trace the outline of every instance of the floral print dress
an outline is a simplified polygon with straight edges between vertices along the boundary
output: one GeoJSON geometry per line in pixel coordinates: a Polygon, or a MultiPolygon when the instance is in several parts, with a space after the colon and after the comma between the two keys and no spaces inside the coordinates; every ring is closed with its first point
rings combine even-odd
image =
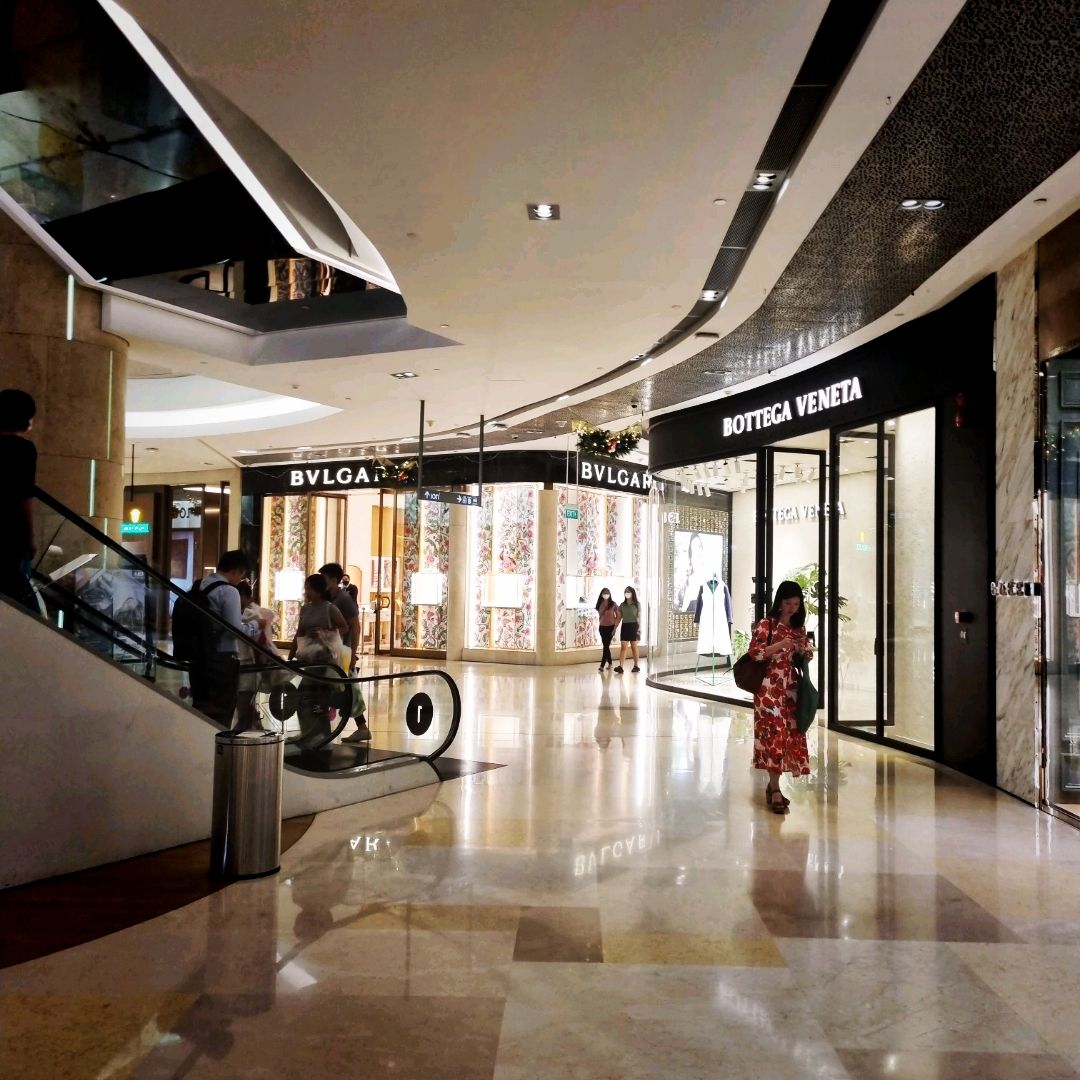
{"type": "Polygon", "coordinates": [[[775,644],[791,637],[809,653],[810,646],[804,628],[793,629],[778,621],[764,619],[756,626],[749,649],[750,657],[755,660],[769,660],[766,675],[754,700],[754,741],[753,762],[754,768],[776,772],[787,772],[794,776],[809,775],[808,753],[805,735],[796,726],[797,677],[793,661],[794,653],[776,653],[766,659],[765,650],[770,643],[770,624],[772,628],[771,643],[775,644]]]}

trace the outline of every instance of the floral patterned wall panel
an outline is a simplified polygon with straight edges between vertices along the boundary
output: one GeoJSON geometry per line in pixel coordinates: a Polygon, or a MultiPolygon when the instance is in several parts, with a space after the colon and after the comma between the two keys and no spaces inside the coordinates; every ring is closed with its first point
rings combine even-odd
{"type": "Polygon", "coordinates": [[[447,647],[447,609],[445,583],[449,567],[450,509],[448,505],[420,501],[414,493],[403,497],[402,521],[404,578],[400,625],[398,635],[400,647],[445,651],[447,647]],[[441,604],[412,604],[411,599],[414,574],[441,574],[444,583],[441,604]]]}
{"type": "Polygon", "coordinates": [[[468,647],[527,651],[535,649],[535,558],[538,505],[538,488],[534,485],[484,485],[482,507],[473,513],[470,534],[468,647]],[[496,606],[503,595],[510,606],[496,606]]]}
{"type": "Polygon", "coordinates": [[[608,586],[617,602],[621,600],[623,585],[634,582],[639,590],[645,579],[645,527],[647,519],[647,504],[645,500],[626,495],[602,493],[558,486],[558,512],[556,547],[556,650],[596,647],[599,643],[598,620],[593,606],[601,587],[608,586]],[[584,589],[586,605],[573,610],[574,597],[568,595],[568,585],[577,578],[579,597],[584,589]],[[579,515],[576,521],[566,519],[566,507],[576,503],[579,515]],[[571,545],[576,543],[576,560],[571,545]]]}
{"type": "Polygon", "coordinates": [[[309,519],[312,499],[305,495],[294,496],[273,496],[269,498],[270,558],[269,572],[270,576],[269,593],[277,618],[275,630],[280,638],[287,639],[295,635],[301,604],[297,601],[279,601],[275,594],[277,571],[285,569],[297,570],[306,575],[308,571],[309,519]]]}

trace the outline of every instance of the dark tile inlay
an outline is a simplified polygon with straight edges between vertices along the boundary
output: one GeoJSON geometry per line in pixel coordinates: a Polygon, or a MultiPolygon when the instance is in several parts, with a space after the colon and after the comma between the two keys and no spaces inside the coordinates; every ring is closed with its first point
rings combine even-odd
{"type": "Polygon", "coordinates": [[[522,907],[515,945],[514,961],[587,963],[603,961],[599,909],[582,907],[522,907]]]}
{"type": "Polygon", "coordinates": [[[752,873],[751,897],[768,930],[777,937],[804,938],[841,938],[871,940],[917,940],[951,942],[1018,943],[1020,937],[944,877],[936,875],[851,873],[840,877],[834,874],[764,869],[752,873]]]}
{"type": "Polygon", "coordinates": [[[447,781],[482,772],[505,767],[503,764],[444,757],[440,757],[432,763],[441,780],[447,781]]]}
{"type": "Polygon", "coordinates": [[[946,1051],[911,1051],[849,1050],[837,1049],[837,1054],[853,1080],[1074,1080],[1079,1075],[1064,1061],[1055,1055],[999,1053],[977,1053],[946,1051]]]}

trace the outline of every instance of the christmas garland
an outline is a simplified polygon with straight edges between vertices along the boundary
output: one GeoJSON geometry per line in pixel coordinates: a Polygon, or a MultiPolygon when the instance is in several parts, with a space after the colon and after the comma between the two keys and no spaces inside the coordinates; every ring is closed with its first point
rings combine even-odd
{"type": "Polygon", "coordinates": [[[624,457],[637,448],[642,435],[642,428],[636,424],[616,432],[595,428],[583,420],[573,421],[572,429],[577,435],[577,446],[579,453],[595,456],[618,458],[624,457]]]}
{"type": "Polygon", "coordinates": [[[383,479],[400,486],[409,486],[416,483],[416,462],[411,460],[405,461],[396,461],[376,455],[372,455],[376,468],[381,474],[383,479]]]}

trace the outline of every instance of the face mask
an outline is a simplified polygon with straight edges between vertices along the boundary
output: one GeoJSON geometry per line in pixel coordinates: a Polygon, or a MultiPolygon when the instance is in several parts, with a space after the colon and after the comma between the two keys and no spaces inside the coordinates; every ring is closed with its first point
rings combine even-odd
{"type": "Polygon", "coordinates": [[[632,599],[632,594],[628,593],[624,595],[624,599],[629,603],[632,599]]]}
{"type": "Polygon", "coordinates": [[[609,599],[610,597],[610,593],[606,591],[604,591],[601,595],[602,600],[603,599],[609,599]]]}

